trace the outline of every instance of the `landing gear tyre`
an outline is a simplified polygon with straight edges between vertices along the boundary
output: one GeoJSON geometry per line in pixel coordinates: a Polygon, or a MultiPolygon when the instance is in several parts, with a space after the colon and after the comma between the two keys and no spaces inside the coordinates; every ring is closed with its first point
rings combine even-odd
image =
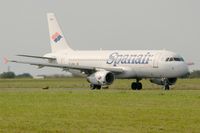
{"type": "Polygon", "coordinates": [[[101,89],[101,85],[96,85],[97,90],[100,90],[101,89]]]}
{"type": "Polygon", "coordinates": [[[133,82],[131,86],[132,90],[137,90],[137,83],[133,82]]]}
{"type": "Polygon", "coordinates": [[[140,83],[134,82],[133,82],[131,86],[132,90],[141,90],[142,88],[142,83],[138,82],[140,83]]]}
{"type": "Polygon", "coordinates": [[[142,83],[138,83],[137,85],[137,89],[140,90],[142,89],[142,83]]]}
{"type": "Polygon", "coordinates": [[[90,85],[91,90],[95,90],[96,89],[100,90],[101,89],[101,85],[97,85],[91,84],[90,85]]]}
{"type": "Polygon", "coordinates": [[[165,85],[165,90],[169,90],[170,89],[169,85],[165,85]]]}
{"type": "Polygon", "coordinates": [[[91,90],[92,90],[96,89],[95,85],[91,84],[90,85],[91,90]]]}

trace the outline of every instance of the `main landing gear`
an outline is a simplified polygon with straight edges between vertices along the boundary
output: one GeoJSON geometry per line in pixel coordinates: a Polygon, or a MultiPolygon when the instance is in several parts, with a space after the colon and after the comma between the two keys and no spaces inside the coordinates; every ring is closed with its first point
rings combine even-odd
{"type": "Polygon", "coordinates": [[[98,85],[90,84],[90,87],[93,91],[95,89],[100,90],[101,89],[101,85],[98,85]]]}
{"type": "Polygon", "coordinates": [[[142,79],[136,79],[136,82],[133,82],[131,85],[132,90],[141,90],[142,88],[142,83],[138,82],[142,79]]]}

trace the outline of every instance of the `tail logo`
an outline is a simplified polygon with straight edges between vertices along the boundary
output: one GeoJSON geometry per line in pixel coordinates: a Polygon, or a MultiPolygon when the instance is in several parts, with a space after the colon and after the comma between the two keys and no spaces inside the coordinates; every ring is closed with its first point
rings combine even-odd
{"type": "Polygon", "coordinates": [[[63,37],[60,35],[61,34],[57,32],[51,36],[52,40],[56,43],[59,42],[63,37]]]}

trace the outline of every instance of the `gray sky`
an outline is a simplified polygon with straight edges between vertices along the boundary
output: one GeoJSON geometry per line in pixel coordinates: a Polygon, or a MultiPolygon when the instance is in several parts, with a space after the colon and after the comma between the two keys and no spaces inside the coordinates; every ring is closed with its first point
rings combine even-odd
{"type": "MultiPolygon", "coordinates": [[[[193,69],[199,69],[200,63],[199,55],[200,47],[200,0],[15,0],[1,0],[0,9],[0,43],[0,54],[1,58],[6,57],[17,59],[14,55],[19,54],[43,55],[46,53],[50,52],[50,48],[47,25],[46,14],[48,12],[55,12],[66,38],[70,43],[72,48],[82,50],[88,49],[91,50],[102,48],[103,49],[121,49],[125,50],[150,49],[167,49],[181,54],[186,60],[195,62],[195,65],[190,68],[193,69]]],[[[51,73],[60,73],[63,72],[59,69],[46,68],[38,70],[36,67],[28,65],[10,64],[11,70],[17,73],[29,72],[35,75],[38,74],[51,73]]],[[[0,72],[7,71],[7,66],[0,62],[0,72]]]]}

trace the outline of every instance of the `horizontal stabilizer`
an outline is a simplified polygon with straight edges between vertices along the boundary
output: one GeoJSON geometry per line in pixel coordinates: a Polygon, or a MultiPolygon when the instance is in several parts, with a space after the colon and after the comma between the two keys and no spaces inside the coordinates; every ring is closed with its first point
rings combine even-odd
{"type": "Polygon", "coordinates": [[[19,54],[21,55],[17,55],[17,56],[26,57],[32,58],[45,59],[52,60],[56,60],[56,58],[46,57],[39,56],[25,55],[19,54]]]}

